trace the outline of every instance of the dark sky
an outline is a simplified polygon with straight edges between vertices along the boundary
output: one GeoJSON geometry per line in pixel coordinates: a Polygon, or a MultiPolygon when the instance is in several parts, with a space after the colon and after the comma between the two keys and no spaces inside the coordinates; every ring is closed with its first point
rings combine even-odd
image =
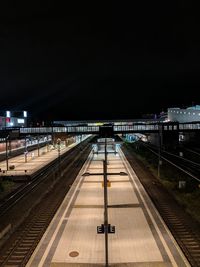
{"type": "Polygon", "coordinates": [[[138,118],[144,113],[158,113],[162,110],[166,111],[167,107],[200,104],[200,24],[198,20],[199,14],[198,8],[192,5],[192,1],[174,1],[168,1],[90,1],[64,1],[74,4],[61,5],[59,1],[28,1],[24,2],[16,1],[16,5],[12,4],[1,6],[0,13],[0,109],[19,110],[28,110],[32,116],[40,118],[73,120],[86,119],[103,119],[138,118]]]}

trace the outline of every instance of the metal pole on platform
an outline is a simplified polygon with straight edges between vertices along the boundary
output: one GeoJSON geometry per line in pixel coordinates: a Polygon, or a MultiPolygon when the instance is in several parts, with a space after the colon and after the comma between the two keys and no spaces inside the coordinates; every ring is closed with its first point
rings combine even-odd
{"type": "Polygon", "coordinates": [[[38,154],[38,158],[40,156],[39,145],[39,136],[37,136],[37,142],[38,154]]]}
{"type": "Polygon", "coordinates": [[[9,134],[6,138],[6,168],[8,172],[8,142],[9,134]]]}
{"type": "Polygon", "coordinates": [[[8,155],[11,156],[11,139],[9,137],[9,148],[8,146],[9,150],[8,155]]]}
{"type": "Polygon", "coordinates": [[[103,161],[103,165],[104,183],[104,221],[105,239],[105,261],[106,265],[104,266],[108,267],[108,219],[107,198],[107,141],[105,137],[105,160],[103,161]]]}
{"type": "Polygon", "coordinates": [[[24,153],[25,157],[25,163],[27,163],[27,140],[25,135],[25,149],[24,153]]]}
{"type": "Polygon", "coordinates": [[[60,151],[61,139],[59,138],[58,137],[57,142],[58,156],[58,176],[60,176],[60,151]]]}
{"type": "Polygon", "coordinates": [[[103,161],[103,173],[91,173],[87,172],[83,174],[83,176],[98,175],[103,175],[103,179],[104,195],[104,224],[101,224],[101,226],[97,226],[97,233],[100,234],[105,234],[105,266],[107,267],[109,266],[108,261],[109,256],[108,249],[108,235],[109,233],[114,234],[115,232],[115,226],[108,224],[108,194],[107,190],[108,184],[107,176],[110,175],[126,175],[128,174],[124,172],[114,173],[108,173],[107,170],[107,141],[105,138],[105,158],[103,161]]]}
{"type": "Polygon", "coordinates": [[[160,173],[162,161],[161,160],[161,141],[162,135],[161,137],[162,133],[161,129],[162,125],[160,126],[159,124],[159,141],[158,156],[158,179],[160,179],[160,173]]]}
{"type": "Polygon", "coordinates": [[[60,177],[60,144],[58,147],[58,174],[60,177]]]}

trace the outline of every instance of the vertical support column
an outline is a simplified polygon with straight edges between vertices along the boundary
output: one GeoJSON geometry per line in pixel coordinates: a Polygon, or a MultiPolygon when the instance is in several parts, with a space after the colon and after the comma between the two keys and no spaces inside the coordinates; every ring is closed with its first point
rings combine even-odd
{"type": "Polygon", "coordinates": [[[37,136],[37,142],[38,154],[38,158],[40,156],[39,145],[39,136],[37,136]]]}
{"type": "Polygon", "coordinates": [[[11,156],[11,139],[9,137],[9,144],[8,149],[9,147],[9,151],[8,155],[11,156]]]}
{"type": "Polygon", "coordinates": [[[54,127],[52,126],[51,132],[52,131],[51,135],[52,143],[52,144],[55,149],[55,138],[54,131],[54,127]]]}
{"type": "Polygon", "coordinates": [[[161,158],[162,144],[163,127],[163,125],[161,124],[159,124],[158,128],[159,127],[158,139],[159,138],[158,154],[158,179],[160,179],[160,173],[162,162],[161,158]]]}
{"type": "Polygon", "coordinates": [[[61,139],[59,138],[57,139],[57,143],[58,157],[58,175],[60,178],[60,172],[61,162],[60,151],[61,139]]]}
{"type": "Polygon", "coordinates": [[[49,143],[48,134],[46,137],[46,147],[48,153],[49,151],[49,143]]]}
{"type": "Polygon", "coordinates": [[[6,168],[8,172],[8,142],[9,134],[6,138],[6,168]]]}
{"type": "Polygon", "coordinates": [[[107,141],[105,137],[105,161],[104,159],[103,164],[104,182],[104,221],[105,239],[105,259],[106,265],[104,266],[108,267],[108,219],[107,198],[107,141]]]}
{"type": "Polygon", "coordinates": [[[26,135],[25,137],[25,152],[24,150],[25,158],[25,163],[27,163],[27,144],[26,135]]]}

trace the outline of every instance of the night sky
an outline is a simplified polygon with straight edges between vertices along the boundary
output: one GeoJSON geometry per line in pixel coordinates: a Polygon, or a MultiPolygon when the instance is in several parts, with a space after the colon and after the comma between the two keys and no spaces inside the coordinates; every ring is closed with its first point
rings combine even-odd
{"type": "Polygon", "coordinates": [[[74,4],[61,5],[59,1],[25,1],[29,3],[16,1],[17,5],[5,3],[0,9],[0,110],[27,110],[34,117],[50,120],[123,119],[138,118],[147,113],[159,113],[167,110],[167,107],[183,107],[194,104],[200,104],[200,36],[199,9],[193,5],[192,1],[174,1],[168,1],[90,1],[64,1],[74,4]]]}

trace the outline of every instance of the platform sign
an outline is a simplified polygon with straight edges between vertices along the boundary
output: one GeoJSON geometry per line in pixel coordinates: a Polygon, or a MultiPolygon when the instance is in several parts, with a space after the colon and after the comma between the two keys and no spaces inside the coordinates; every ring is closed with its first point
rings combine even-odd
{"type": "MultiPolygon", "coordinates": [[[[111,187],[111,183],[108,179],[107,182],[107,187],[111,187]]],[[[102,182],[102,187],[104,187],[104,182],[102,182]]]]}
{"type": "Polygon", "coordinates": [[[108,226],[108,233],[114,234],[115,232],[115,226],[110,225],[109,223],[108,226]]]}
{"type": "Polygon", "coordinates": [[[113,125],[102,125],[104,126],[100,126],[99,129],[99,136],[102,138],[107,138],[111,137],[110,138],[114,136],[114,134],[113,125]]]}
{"type": "Polygon", "coordinates": [[[97,226],[97,233],[99,234],[103,234],[105,232],[104,229],[104,225],[102,223],[101,226],[97,226]]]}
{"type": "MultiPolygon", "coordinates": [[[[102,234],[105,233],[105,225],[103,224],[100,225],[102,226],[97,226],[97,232],[98,234],[102,234]]],[[[115,226],[108,224],[108,233],[114,234],[115,232],[115,226]]]]}

